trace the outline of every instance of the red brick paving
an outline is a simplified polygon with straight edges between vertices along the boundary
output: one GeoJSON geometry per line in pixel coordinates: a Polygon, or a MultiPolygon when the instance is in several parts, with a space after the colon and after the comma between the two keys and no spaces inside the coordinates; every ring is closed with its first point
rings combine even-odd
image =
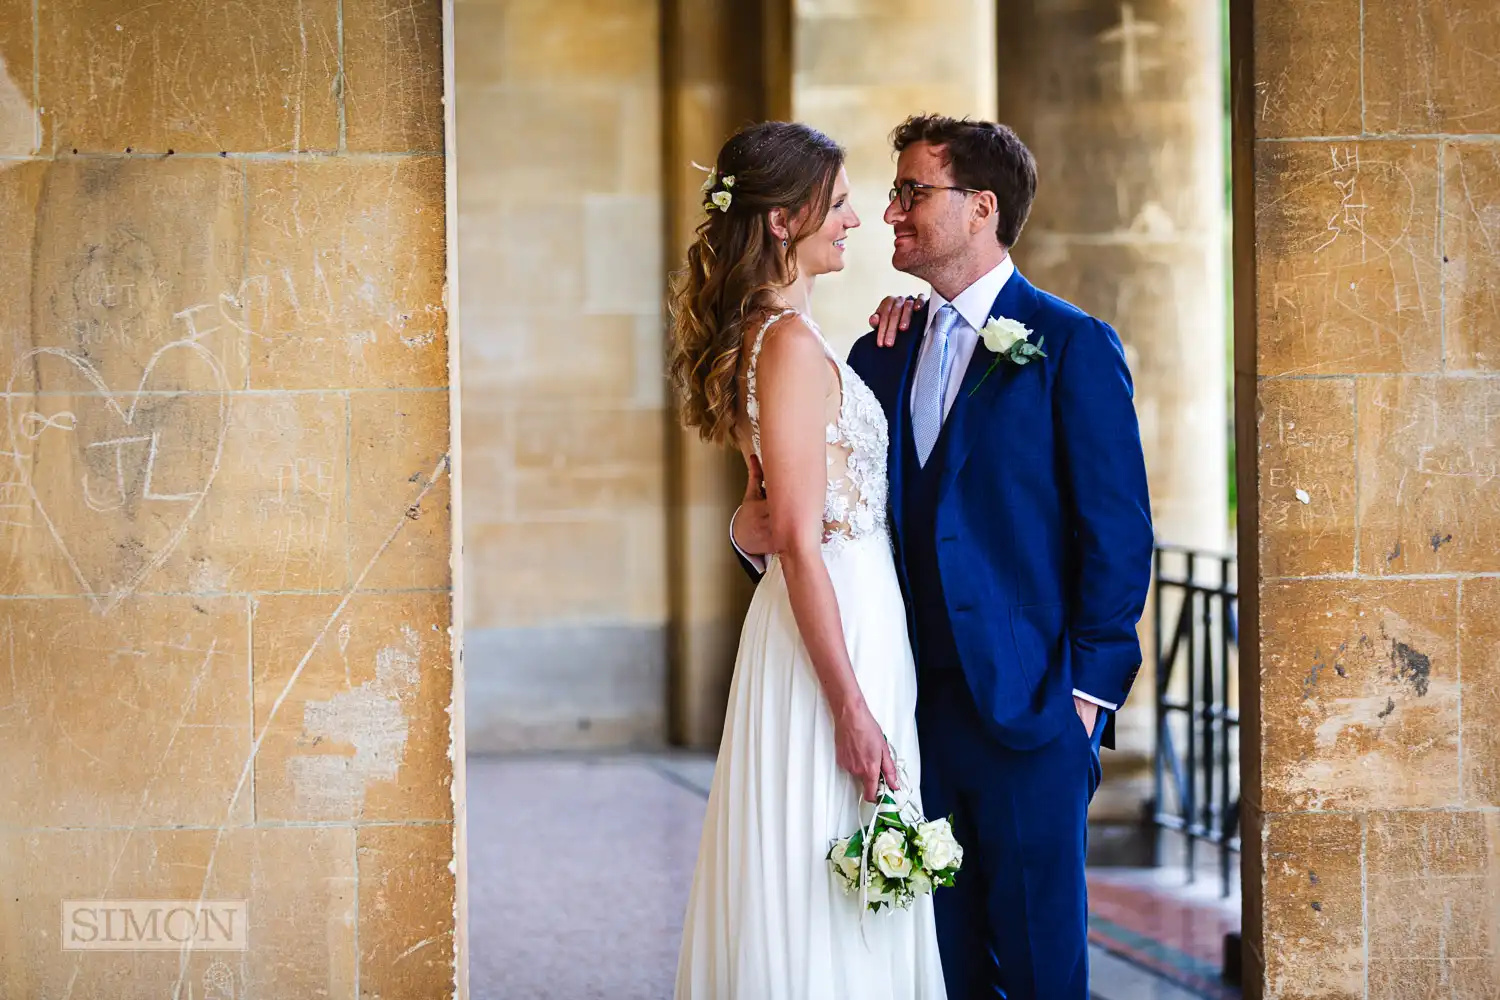
{"type": "Polygon", "coordinates": [[[1215,975],[1223,966],[1225,935],[1241,928],[1237,906],[1200,898],[1167,887],[1148,874],[1097,869],[1088,874],[1091,914],[1132,934],[1117,934],[1096,924],[1089,937],[1096,944],[1212,997],[1239,997],[1239,992],[1226,987],[1215,975]],[[1138,935],[1165,948],[1147,950],[1133,936],[1138,935]],[[1172,961],[1171,951],[1190,957],[1197,962],[1172,961]]]}

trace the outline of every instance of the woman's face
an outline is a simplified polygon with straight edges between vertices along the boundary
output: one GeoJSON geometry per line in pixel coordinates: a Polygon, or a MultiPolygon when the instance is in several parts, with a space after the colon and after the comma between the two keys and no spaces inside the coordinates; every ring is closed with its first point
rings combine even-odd
{"type": "Polygon", "coordinates": [[[811,276],[841,270],[844,266],[844,241],[848,232],[861,224],[849,201],[850,187],[845,169],[840,167],[834,182],[829,210],[820,229],[796,244],[798,272],[811,276]]]}

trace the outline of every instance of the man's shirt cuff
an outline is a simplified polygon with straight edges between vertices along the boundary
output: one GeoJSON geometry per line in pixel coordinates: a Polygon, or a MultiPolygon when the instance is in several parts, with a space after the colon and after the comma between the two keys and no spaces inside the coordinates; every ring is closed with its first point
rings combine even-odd
{"type": "Polygon", "coordinates": [[[1073,691],[1074,696],[1094,704],[1111,711],[1118,711],[1118,705],[1113,703],[1108,702],[1075,688],[1073,691]]]}

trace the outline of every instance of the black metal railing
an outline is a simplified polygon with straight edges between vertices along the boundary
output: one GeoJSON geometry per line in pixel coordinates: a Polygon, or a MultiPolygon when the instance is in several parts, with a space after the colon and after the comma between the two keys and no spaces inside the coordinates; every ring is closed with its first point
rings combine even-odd
{"type": "Polygon", "coordinates": [[[1153,606],[1156,676],[1156,735],[1153,812],[1157,863],[1161,865],[1163,833],[1178,833],[1189,880],[1196,878],[1199,842],[1216,847],[1224,897],[1233,890],[1232,855],[1239,851],[1239,720],[1236,684],[1238,633],[1235,557],[1162,544],[1155,551],[1153,606]]]}

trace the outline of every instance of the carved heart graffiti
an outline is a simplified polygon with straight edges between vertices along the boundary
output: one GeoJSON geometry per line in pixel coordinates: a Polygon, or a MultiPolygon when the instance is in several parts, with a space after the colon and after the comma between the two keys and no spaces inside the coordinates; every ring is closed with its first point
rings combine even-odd
{"type": "Polygon", "coordinates": [[[165,344],[150,357],[134,393],[114,393],[87,358],[59,348],[36,348],[22,357],[7,388],[7,425],[18,476],[82,590],[103,615],[136,589],[170,555],[201,508],[219,468],[228,427],[229,399],[226,376],[216,357],[192,337],[165,344]],[[212,375],[212,388],[147,390],[160,361],[173,356],[188,370],[200,362],[212,375]],[[38,379],[44,365],[83,377],[80,393],[18,389],[16,381],[28,372],[38,379]]]}

